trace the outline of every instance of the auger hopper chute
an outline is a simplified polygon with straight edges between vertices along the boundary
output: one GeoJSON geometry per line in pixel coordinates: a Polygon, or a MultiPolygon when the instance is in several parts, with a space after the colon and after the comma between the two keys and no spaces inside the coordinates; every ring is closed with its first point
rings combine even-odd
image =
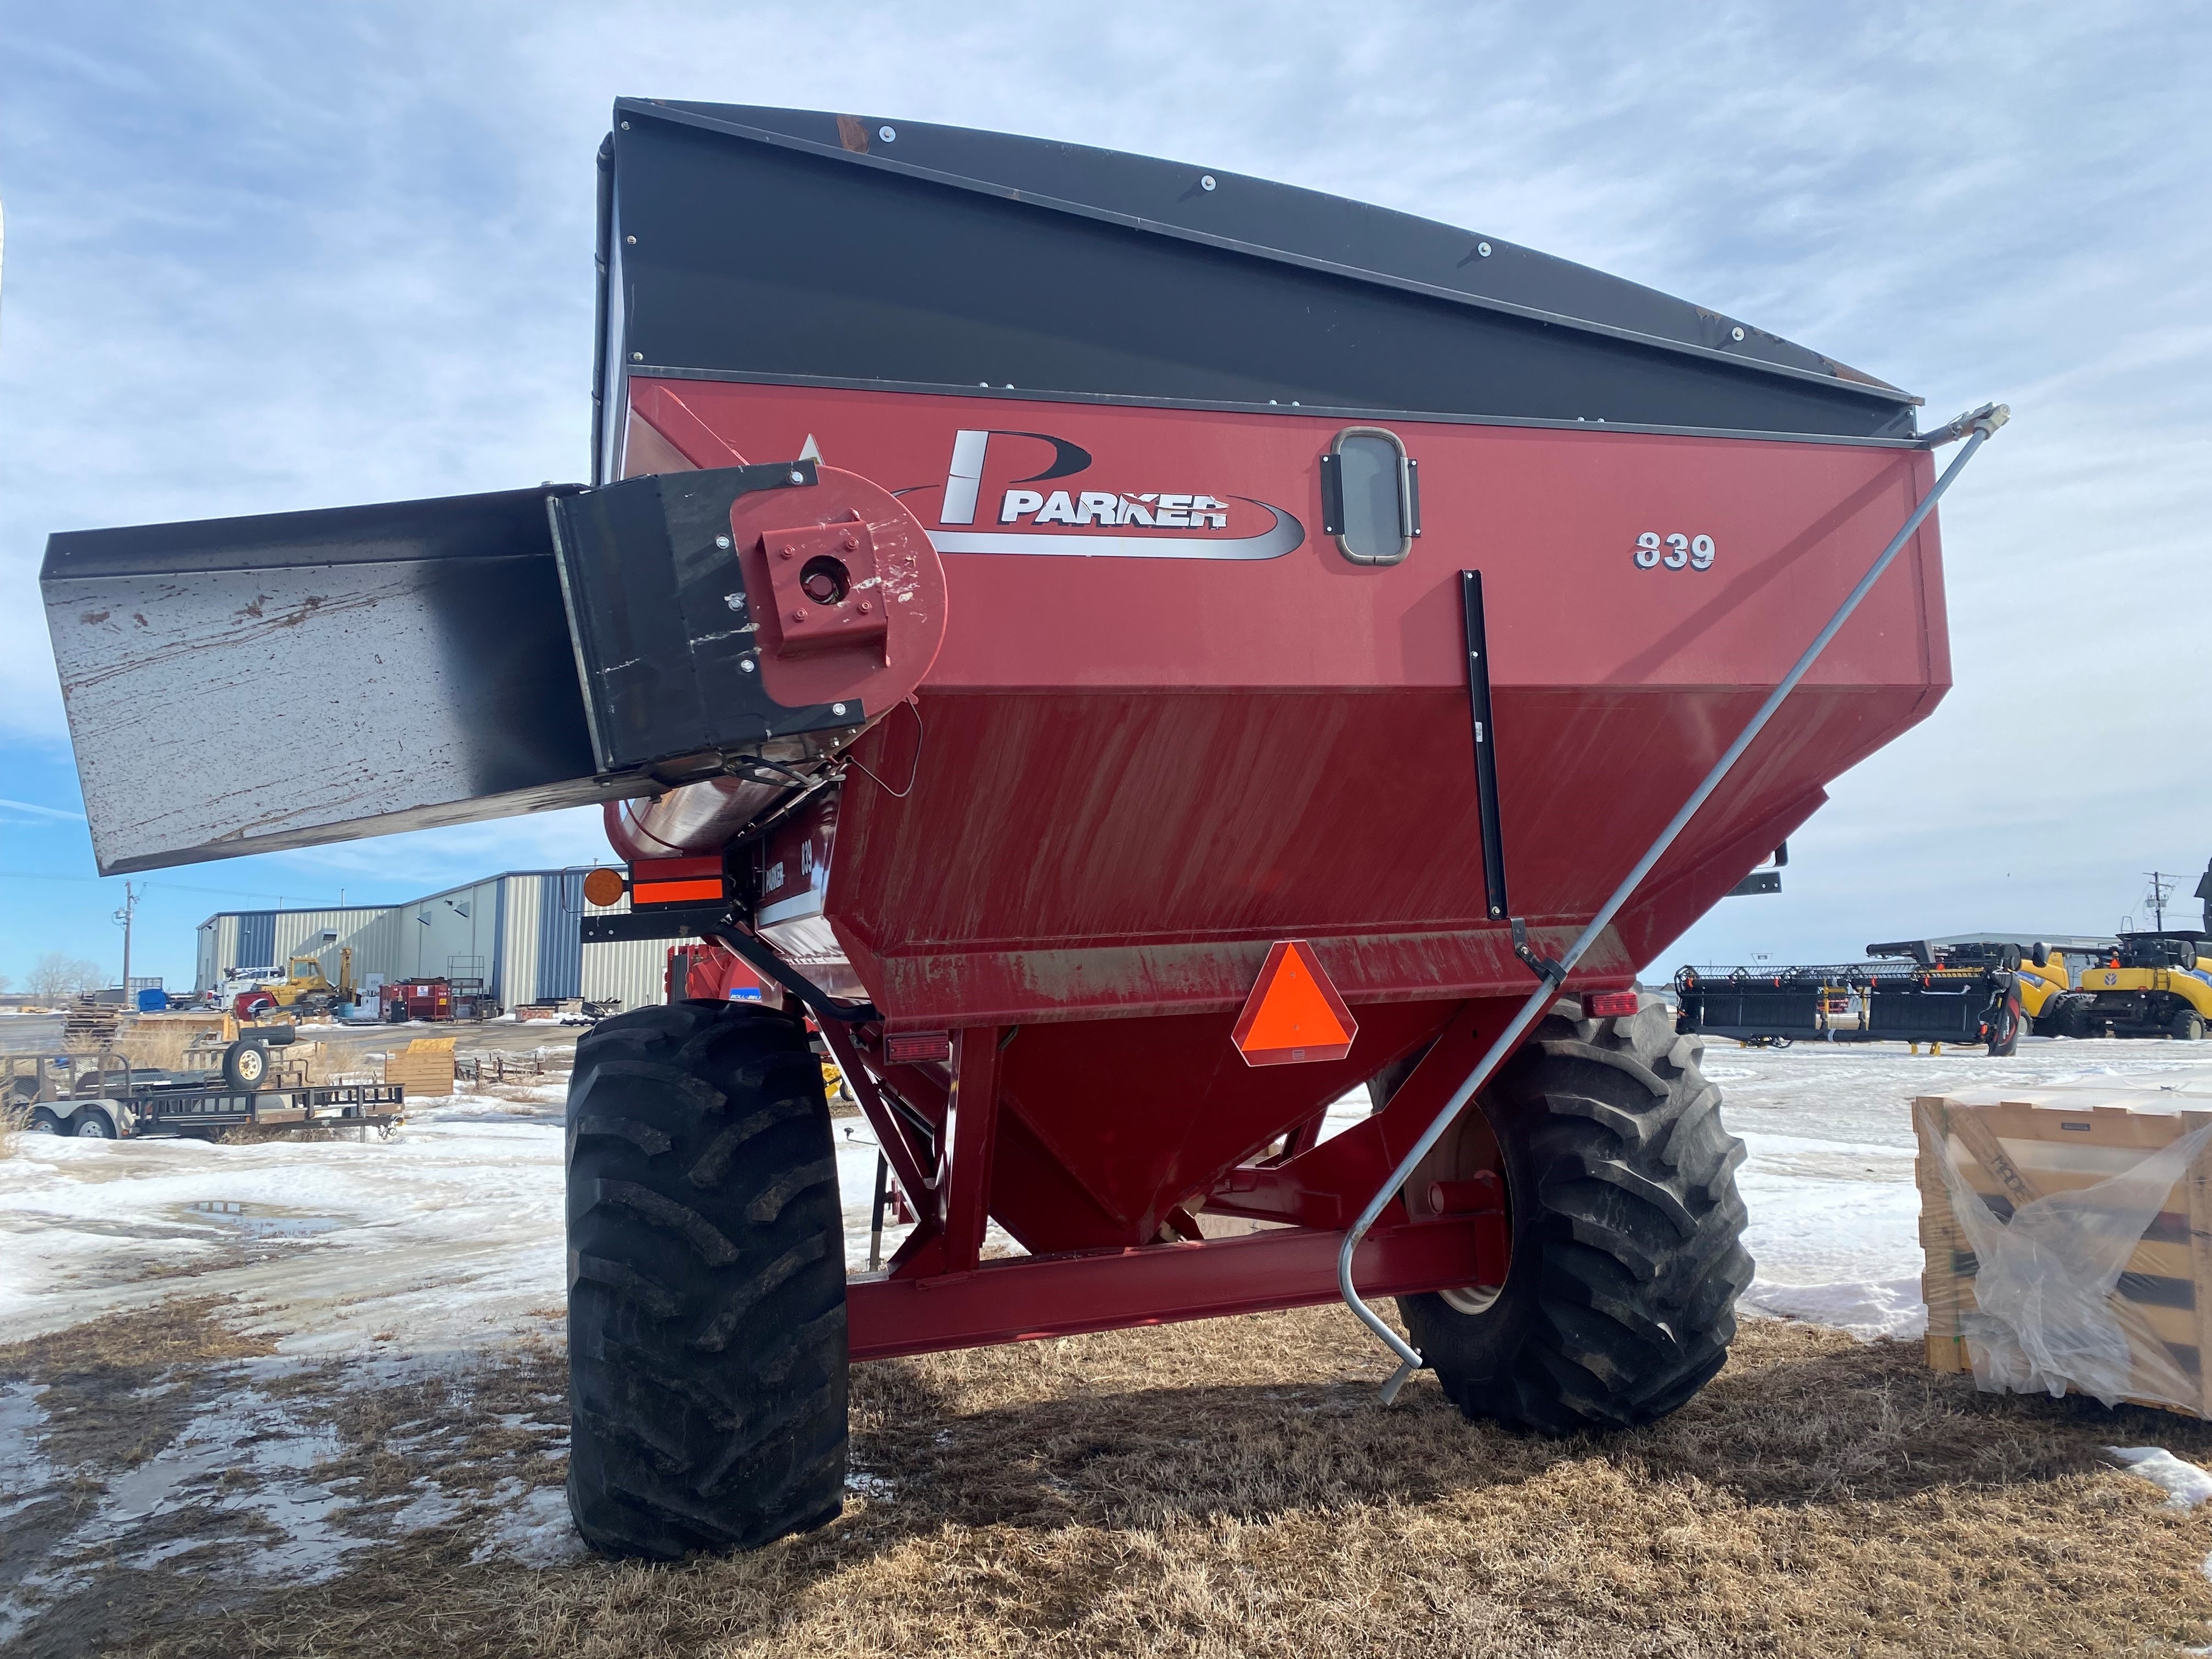
{"type": "Polygon", "coordinates": [[[113,871],[561,804],[601,801],[627,876],[586,937],[710,940],[769,987],[766,1005],[696,1000],[609,1021],[581,1042],[571,1107],[569,1224],[575,1514],[595,1546],[648,1555],[756,1543],[836,1512],[848,1360],[1330,1300],[1394,1294],[1413,1344],[1464,1409],[1547,1433],[1649,1420],[1686,1400],[1721,1364],[1749,1264],[1717,1098],[1637,973],[1820,805],[1825,783],[1929,714],[1948,685],[1931,450],[1994,430],[1999,410],[1921,435],[1909,395],[1746,324],[1504,242],[1346,201],[1173,163],[990,134],[809,112],[623,100],[600,161],[600,304],[592,484],[306,515],[57,536],[44,576],[99,856],[113,871]],[[173,769],[141,712],[158,690],[166,731],[252,673],[307,674],[331,683],[329,737],[276,787],[173,769]],[[835,1050],[919,1222],[882,1271],[848,1273],[826,1111],[799,1013],[835,1050]],[[1325,1138],[1328,1110],[1364,1084],[1374,1112],[1325,1138]]]}

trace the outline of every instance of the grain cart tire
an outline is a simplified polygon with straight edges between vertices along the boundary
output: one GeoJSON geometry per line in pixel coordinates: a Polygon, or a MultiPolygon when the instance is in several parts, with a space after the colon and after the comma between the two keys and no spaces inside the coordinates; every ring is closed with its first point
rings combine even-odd
{"type": "Polygon", "coordinates": [[[568,1098],[567,1223],[572,1436],[568,1492],[572,1513],[587,1545],[605,1554],[670,1560],[694,1551],[744,1550],[833,1520],[842,1510],[847,1459],[847,1333],[842,1211],[822,1072],[799,1021],[749,1003],[692,1001],[643,1008],[603,1021],[580,1037],[568,1098]]]}
{"type": "Polygon", "coordinates": [[[1582,1021],[1559,1012],[1545,1019],[1481,1103],[1501,1149],[1512,1247],[1505,1282],[1493,1291],[1428,1293],[1398,1300],[1408,1333],[1449,1396],[1467,1415],[1551,1436],[1646,1424],[1682,1406],[1721,1368],[1735,1331],[1735,1301],[1752,1279],[1753,1261],[1740,1243],[1747,1216],[1733,1178],[1745,1149],[1719,1122],[1719,1092],[1698,1071],[1692,1039],[1679,1036],[1656,1001],[1632,1017],[1582,1021]]]}
{"type": "Polygon", "coordinates": [[[2193,1042],[2202,1039],[2204,1033],[2204,1023],[2202,1018],[2195,1010],[2185,1008],[2174,1016],[2169,1028],[2172,1036],[2179,1041],[2193,1042]]]}

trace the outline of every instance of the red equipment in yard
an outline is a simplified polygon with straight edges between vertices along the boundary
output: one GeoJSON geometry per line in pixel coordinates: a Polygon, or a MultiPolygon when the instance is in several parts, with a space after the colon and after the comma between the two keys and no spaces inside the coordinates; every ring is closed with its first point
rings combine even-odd
{"type": "Polygon", "coordinates": [[[450,981],[442,978],[387,982],[379,989],[381,1016],[385,1023],[404,1023],[410,1021],[450,1021],[456,1018],[455,1002],[450,981]]]}
{"type": "Polygon", "coordinates": [[[622,100],[601,163],[601,307],[592,486],[55,537],[42,574],[97,848],[108,872],[589,800],[604,803],[630,908],[584,918],[584,938],[683,939],[681,1001],[605,1021],[580,1043],[569,1128],[572,1508],[596,1548],[648,1556],[754,1544],[836,1513],[849,1360],[1346,1298],[1470,1413],[1550,1433],[1645,1422],[1686,1401],[1721,1365],[1750,1265],[1717,1094],[1637,972],[1819,808],[1825,783],[1931,712],[1949,683],[1934,501],[1934,447],[1995,430],[1996,408],[1922,434],[1906,393],[1755,328],[1521,247],[1267,182],[1028,139],[801,112],[622,100]],[[282,790],[177,791],[161,743],[88,743],[150,700],[176,701],[181,649],[310,653],[356,688],[428,684],[462,718],[408,742],[349,711],[282,790]],[[818,1022],[920,1221],[882,1273],[848,1277],[829,1118],[799,1011],[818,1022]],[[1323,1140],[1329,1106],[1364,1084],[1376,1110],[1323,1140]],[[112,619],[154,592],[159,638],[125,639],[112,619]],[[740,963],[784,1006],[727,1000],[740,963]],[[1364,1306],[1396,1295],[1410,1346],[1364,1306]],[[1026,1254],[983,1260],[991,1219],[1026,1254]]]}

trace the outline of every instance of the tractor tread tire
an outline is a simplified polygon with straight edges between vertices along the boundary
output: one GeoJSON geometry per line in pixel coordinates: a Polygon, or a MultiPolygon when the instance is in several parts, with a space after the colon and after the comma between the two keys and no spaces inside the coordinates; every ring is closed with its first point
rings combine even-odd
{"type": "Polygon", "coordinates": [[[603,1554],[659,1559],[749,1548],[832,1521],[842,1510],[847,1456],[847,1334],[842,1214],[829,1114],[819,1068],[797,1021],[756,1005],[700,1001],[639,1009],[601,1022],[581,1036],[569,1093],[567,1214],[572,1437],[568,1496],[586,1543],[603,1554]]]}
{"type": "Polygon", "coordinates": [[[1734,1180],[1745,1148],[1721,1126],[1718,1091],[1698,1070],[1698,1046],[1679,1038],[1663,1007],[1650,998],[1638,1014],[1591,1021],[1571,1000],[1559,1003],[1482,1098],[1504,1162],[1513,1253],[1505,1283],[1485,1311],[1461,1313],[1435,1293],[1398,1299],[1408,1333],[1449,1396],[1468,1416],[1548,1436],[1638,1426],[1680,1408],[1720,1370],[1735,1331],[1735,1303],[1753,1277],[1753,1262],[1741,1243],[1747,1216],[1734,1180]]]}

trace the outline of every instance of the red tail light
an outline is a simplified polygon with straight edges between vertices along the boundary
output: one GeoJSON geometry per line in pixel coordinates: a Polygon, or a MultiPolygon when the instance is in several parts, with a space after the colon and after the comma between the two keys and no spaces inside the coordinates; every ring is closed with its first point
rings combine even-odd
{"type": "Polygon", "coordinates": [[[1584,994],[1583,1000],[1586,1018],[1632,1017],[1638,1011],[1638,997],[1636,992],[1632,990],[1584,994]]]}
{"type": "Polygon", "coordinates": [[[950,1033],[939,1031],[888,1035],[884,1040],[884,1058],[890,1064],[906,1064],[927,1061],[945,1062],[951,1059],[951,1048],[950,1033]]]}

